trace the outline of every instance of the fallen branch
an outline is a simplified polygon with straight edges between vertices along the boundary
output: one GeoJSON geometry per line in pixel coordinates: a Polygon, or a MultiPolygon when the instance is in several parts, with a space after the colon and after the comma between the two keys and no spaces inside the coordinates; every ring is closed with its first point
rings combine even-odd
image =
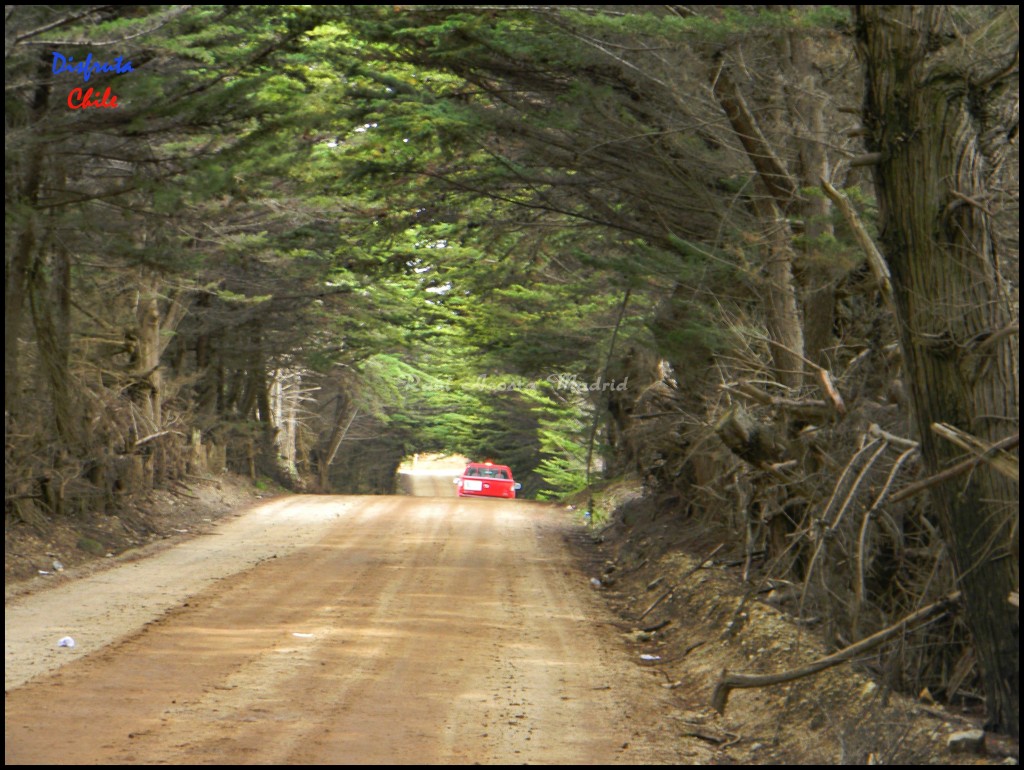
{"type": "Polygon", "coordinates": [[[178,433],[179,435],[183,435],[176,431],[168,430],[164,430],[146,436],[134,442],[133,448],[139,447],[151,441],[172,433],[178,433]]]}
{"type": "Polygon", "coordinates": [[[920,446],[918,442],[898,436],[883,430],[878,424],[874,423],[869,427],[868,433],[873,437],[883,439],[889,443],[908,449],[916,449],[920,446]]]}
{"type": "Polygon", "coordinates": [[[823,390],[833,405],[837,413],[841,416],[845,416],[847,412],[844,400],[838,390],[835,386],[828,372],[823,367],[817,370],[818,377],[821,382],[823,390]]]}
{"type": "Polygon", "coordinates": [[[891,638],[937,615],[943,614],[960,599],[960,591],[948,595],[942,599],[912,613],[896,623],[866,638],[832,654],[795,669],[774,674],[757,675],[753,674],[731,674],[724,669],[712,696],[711,704],[720,714],[724,714],[731,689],[761,687],[789,682],[821,671],[847,661],[877,646],[891,638]]]}
{"type": "Polygon", "coordinates": [[[756,467],[763,464],[768,465],[783,459],[785,448],[784,442],[772,427],[761,423],[743,409],[738,403],[728,410],[717,422],[714,427],[714,432],[728,449],[739,458],[756,467]]]}
{"type": "Polygon", "coordinates": [[[169,486],[176,489],[175,494],[176,494],[198,500],[202,498],[192,493],[192,490],[185,484],[176,480],[170,480],[169,486]]]}
{"type": "Polygon", "coordinates": [[[827,413],[828,405],[826,401],[814,399],[795,399],[772,396],[747,383],[721,384],[719,389],[732,393],[745,396],[760,404],[805,413],[813,417],[820,417],[827,413]]]}
{"type": "Polygon", "coordinates": [[[686,737],[695,737],[700,739],[720,746],[725,744],[729,741],[733,741],[740,736],[730,733],[716,731],[702,726],[686,722],[686,726],[680,735],[686,737]]]}

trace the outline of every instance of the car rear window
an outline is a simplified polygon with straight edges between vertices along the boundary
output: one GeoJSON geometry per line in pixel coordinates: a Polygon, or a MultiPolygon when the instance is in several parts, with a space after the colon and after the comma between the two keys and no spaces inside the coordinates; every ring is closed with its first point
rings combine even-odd
{"type": "Polygon", "coordinates": [[[508,480],[510,477],[508,472],[503,469],[490,466],[471,466],[466,469],[464,475],[469,476],[502,479],[508,480]]]}

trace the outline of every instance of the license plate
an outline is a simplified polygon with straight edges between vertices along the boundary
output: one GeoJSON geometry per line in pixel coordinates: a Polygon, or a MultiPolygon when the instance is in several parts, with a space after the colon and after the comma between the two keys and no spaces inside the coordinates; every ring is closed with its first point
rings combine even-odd
{"type": "Polygon", "coordinates": [[[464,489],[470,491],[482,491],[482,482],[478,480],[465,480],[463,486],[464,489]]]}

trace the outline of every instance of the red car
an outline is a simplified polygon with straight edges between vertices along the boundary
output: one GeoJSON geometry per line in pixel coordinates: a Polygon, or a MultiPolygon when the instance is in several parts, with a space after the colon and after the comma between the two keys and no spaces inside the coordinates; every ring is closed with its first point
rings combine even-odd
{"type": "Polygon", "coordinates": [[[511,469],[507,466],[495,464],[489,461],[481,463],[471,463],[467,465],[461,476],[454,479],[459,497],[477,496],[494,497],[514,499],[516,491],[521,488],[521,484],[514,481],[511,469]]]}

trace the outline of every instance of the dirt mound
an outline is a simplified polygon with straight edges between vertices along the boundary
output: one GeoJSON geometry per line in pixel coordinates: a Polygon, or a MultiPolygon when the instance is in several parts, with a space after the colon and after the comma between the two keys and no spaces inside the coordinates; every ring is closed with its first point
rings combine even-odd
{"type": "Polygon", "coordinates": [[[32,583],[69,577],[102,567],[112,557],[140,555],[167,544],[207,530],[220,518],[262,499],[274,496],[274,491],[258,488],[247,478],[226,474],[217,478],[197,479],[187,486],[177,482],[168,487],[125,502],[117,511],[94,511],[83,515],[49,519],[42,528],[8,518],[5,522],[5,584],[9,594],[13,582],[23,591],[32,583]]]}
{"type": "Polygon", "coordinates": [[[855,664],[845,664],[782,685],[732,690],[723,715],[711,707],[713,692],[723,673],[767,674],[791,670],[828,654],[814,626],[801,626],[795,618],[760,600],[740,578],[743,563],[726,555],[728,550],[705,528],[660,513],[647,499],[617,492],[622,502],[607,523],[593,527],[582,548],[608,602],[623,620],[622,630],[643,664],[657,669],[686,712],[679,726],[681,734],[694,735],[717,747],[718,763],[741,764],[808,763],[997,764],[1019,751],[998,736],[986,735],[984,753],[960,754],[962,744],[950,743],[950,737],[966,730],[981,730],[981,720],[889,692],[855,664]]]}

